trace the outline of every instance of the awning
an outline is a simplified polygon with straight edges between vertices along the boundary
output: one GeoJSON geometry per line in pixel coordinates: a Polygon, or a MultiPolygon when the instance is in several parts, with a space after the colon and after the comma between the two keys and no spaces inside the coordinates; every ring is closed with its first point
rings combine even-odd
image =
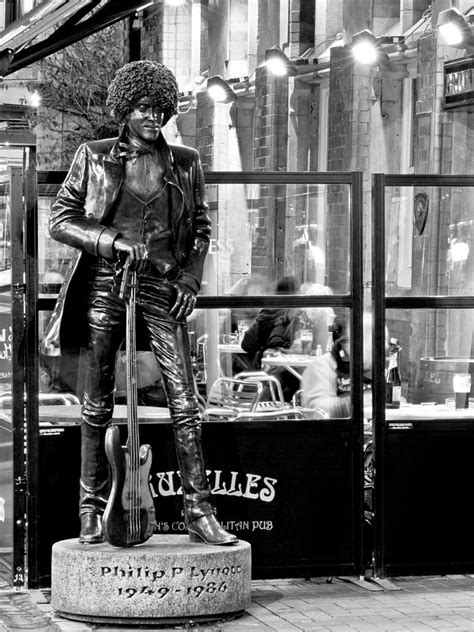
{"type": "Polygon", "coordinates": [[[44,0],[31,11],[8,26],[0,35],[0,77],[5,76],[32,64],[70,45],[127,17],[154,2],[142,0],[44,0]]]}

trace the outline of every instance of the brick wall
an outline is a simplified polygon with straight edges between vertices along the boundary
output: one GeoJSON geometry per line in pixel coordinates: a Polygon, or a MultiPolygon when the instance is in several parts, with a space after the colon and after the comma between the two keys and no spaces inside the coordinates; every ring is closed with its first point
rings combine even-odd
{"type": "MultiPolygon", "coordinates": [[[[331,52],[331,62],[329,108],[328,163],[328,171],[362,171],[364,175],[364,192],[363,207],[366,214],[370,213],[369,149],[370,133],[370,69],[353,62],[347,51],[341,48],[334,48],[331,52]]],[[[327,238],[327,283],[336,292],[347,292],[349,277],[348,273],[349,263],[348,241],[349,237],[349,198],[346,187],[335,186],[328,189],[327,238]]],[[[370,267],[370,231],[364,245],[364,263],[367,274],[370,267]]]]}
{"type": "MultiPolygon", "coordinates": [[[[287,169],[288,119],[288,82],[286,78],[273,77],[265,68],[258,68],[256,75],[255,110],[254,127],[254,171],[283,171],[287,169]]],[[[281,211],[277,206],[275,199],[278,195],[274,187],[267,187],[257,204],[256,213],[258,228],[256,232],[252,261],[252,271],[267,273],[275,268],[275,244],[274,239],[276,228],[278,223],[277,216],[281,211]]],[[[277,276],[283,276],[283,261],[276,262],[277,276]]],[[[285,194],[281,190],[280,195],[285,194]]]]}
{"type": "Polygon", "coordinates": [[[141,45],[141,54],[143,59],[148,59],[162,63],[171,69],[175,75],[181,90],[193,77],[191,76],[192,34],[191,4],[187,3],[178,7],[169,6],[161,0],[148,9],[144,9],[141,45]]]}

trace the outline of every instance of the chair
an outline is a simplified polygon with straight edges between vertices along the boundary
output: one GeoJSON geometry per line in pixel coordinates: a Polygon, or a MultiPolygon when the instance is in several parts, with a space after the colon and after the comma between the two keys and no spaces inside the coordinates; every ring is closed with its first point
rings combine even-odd
{"type": "Polygon", "coordinates": [[[246,376],[245,379],[231,378],[218,378],[211,387],[207,401],[207,407],[203,414],[203,420],[225,420],[229,421],[240,420],[270,419],[274,420],[281,419],[303,419],[302,413],[287,404],[282,398],[278,401],[261,401],[264,388],[265,380],[246,376]]]}
{"type": "Polygon", "coordinates": [[[280,381],[274,376],[268,374],[264,371],[245,371],[239,373],[234,376],[235,379],[258,381],[263,387],[267,387],[271,397],[271,401],[281,403],[282,405],[286,405],[280,381]]]}
{"type": "Polygon", "coordinates": [[[203,416],[203,420],[235,420],[244,413],[250,413],[254,411],[263,391],[263,387],[259,382],[253,381],[222,377],[217,379],[212,385],[207,398],[206,407],[203,416]]]}
{"type": "Polygon", "coordinates": [[[302,398],[303,390],[299,389],[294,395],[292,399],[292,403],[295,408],[301,412],[304,418],[313,419],[329,419],[329,414],[322,409],[318,408],[307,408],[302,405],[302,398]]]}

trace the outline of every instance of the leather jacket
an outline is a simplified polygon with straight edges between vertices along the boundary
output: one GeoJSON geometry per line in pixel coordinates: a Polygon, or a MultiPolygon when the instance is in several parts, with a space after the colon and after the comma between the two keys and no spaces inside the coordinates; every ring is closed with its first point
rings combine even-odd
{"type": "MultiPolygon", "coordinates": [[[[71,260],[51,318],[41,344],[41,352],[47,355],[60,355],[62,348],[77,348],[86,344],[86,322],[87,297],[86,268],[84,253],[113,260],[113,241],[120,233],[104,224],[120,191],[124,175],[123,159],[121,155],[121,137],[110,139],[88,142],[79,147],[67,176],[52,206],[49,221],[50,235],[57,241],[77,248],[78,252],[71,260]]],[[[197,291],[200,287],[204,261],[208,249],[211,228],[204,188],[204,179],[198,152],[190,147],[167,144],[161,133],[156,146],[164,154],[167,165],[165,179],[171,186],[171,217],[175,255],[181,269],[179,279],[197,291]]]]}

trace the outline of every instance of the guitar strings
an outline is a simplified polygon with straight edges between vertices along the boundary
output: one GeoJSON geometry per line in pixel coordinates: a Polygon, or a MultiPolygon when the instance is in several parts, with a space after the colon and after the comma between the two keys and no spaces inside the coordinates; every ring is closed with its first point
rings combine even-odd
{"type": "Polygon", "coordinates": [[[131,272],[129,299],[127,303],[127,349],[130,361],[127,363],[128,387],[129,453],[129,472],[130,482],[129,505],[129,522],[128,527],[131,540],[138,540],[140,536],[140,509],[138,505],[139,493],[139,449],[137,407],[138,403],[137,396],[136,351],[135,323],[136,319],[136,290],[137,278],[136,271],[131,272]]]}

